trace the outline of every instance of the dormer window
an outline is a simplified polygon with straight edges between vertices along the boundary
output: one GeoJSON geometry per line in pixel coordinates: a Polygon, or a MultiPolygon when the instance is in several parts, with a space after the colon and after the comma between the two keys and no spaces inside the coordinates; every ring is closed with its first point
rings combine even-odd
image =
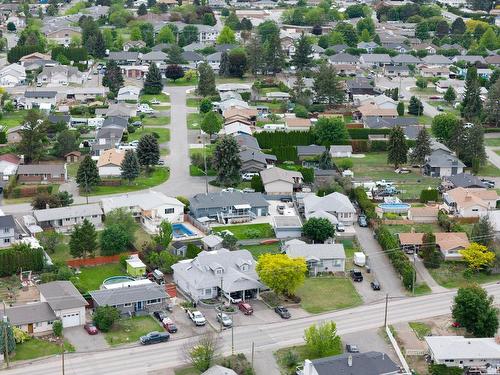
{"type": "Polygon", "coordinates": [[[242,264],[240,268],[242,272],[243,271],[248,271],[249,267],[248,264],[242,264]]]}
{"type": "Polygon", "coordinates": [[[217,268],[215,271],[216,274],[218,275],[222,275],[223,273],[223,268],[217,268]]]}

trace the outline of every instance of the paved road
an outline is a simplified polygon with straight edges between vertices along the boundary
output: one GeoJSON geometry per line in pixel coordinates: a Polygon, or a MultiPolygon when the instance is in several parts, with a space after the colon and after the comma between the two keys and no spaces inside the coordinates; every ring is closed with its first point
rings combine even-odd
{"type": "Polygon", "coordinates": [[[499,155],[494,151],[500,149],[499,147],[485,147],[486,153],[489,161],[498,168],[500,168],[500,155],[499,155]]]}
{"type": "MultiPolygon", "coordinates": [[[[340,311],[284,321],[277,323],[242,326],[234,328],[234,351],[249,354],[253,342],[257,351],[273,351],[279,348],[303,343],[303,330],[313,324],[332,320],[337,323],[338,333],[342,335],[377,328],[383,326],[385,303],[383,296],[380,302],[340,311]]],[[[142,374],[157,370],[184,365],[183,347],[194,345],[193,339],[179,339],[168,343],[143,347],[137,346],[125,348],[84,353],[66,354],[65,359],[67,375],[83,375],[104,374],[111,375],[142,374]]],[[[403,298],[390,300],[388,307],[388,323],[391,324],[429,318],[450,313],[450,307],[456,291],[448,292],[413,298],[403,298]]],[[[39,375],[53,375],[61,372],[61,358],[58,356],[18,366],[3,372],[12,375],[20,375],[28,372],[39,375]]],[[[221,351],[225,356],[231,352],[231,331],[225,331],[220,336],[221,351]]],[[[500,284],[491,284],[486,287],[487,292],[493,296],[497,305],[500,298],[500,284]]]]}

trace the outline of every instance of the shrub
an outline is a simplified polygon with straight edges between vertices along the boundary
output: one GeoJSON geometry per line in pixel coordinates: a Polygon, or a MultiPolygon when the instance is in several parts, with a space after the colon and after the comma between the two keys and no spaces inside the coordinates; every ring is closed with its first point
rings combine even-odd
{"type": "Polygon", "coordinates": [[[259,230],[255,229],[246,229],[244,233],[247,238],[259,238],[261,234],[261,232],[259,230]]]}
{"type": "Polygon", "coordinates": [[[292,131],[288,132],[282,131],[275,132],[262,132],[254,134],[254,135],[258,142],[260,147],[264,149],[272,149],[279,146],[286,146],[309,145],[315,143],[315,138],[314,134],[310,131],[305,132],[303,131],[292,131]]]}
{"type": "Polygon", "coordinates": [[[58,320],[54,321],[52,326],[53,332],[56,337],[60,337],[62,336],[63,328],[62,322],[61,320],[58,320]]]}
{"type": "Polygon", "coordinates": [[[296,105],[295,109],[294,107],[294,112],[297,117],[302,118],[308,118],[308,111],[304,106],[300,105],[296,105]]]}
{"type": "Polygon", "coordinates": [[[314,170],[315,169],[311,168],[300,167],[299,170],[300,173],[302,173],[304,183],[313,183],[314,181],[314,170]]]}
{"type": "Polygon", "coordinates": [[[437,201],[439,197],[439,193],[437,189],[425,189],[421,191],[420,198],[420,202],[422,203],[426,203],[430,201],[436,202],[437,201]]]}
{"type": "Polygon", "coordinates": [[[369,200],[367,195],[363,187],[359,187],[353,190],[354,194],[355,197],[360,207],[368,219],[376,219],[377,216],[375,212],[375,206],[371,200],[369,200]]]}
{"type": "Polygon", "coordinates": [[[16,344],[20,344],[31,339],[31,336],[26,332],[19,328],[15,327],[13,327],[13,331],[14,337],[16,344]]]}
{"type": "Polygon", "coordinates": [[[295,161],[298,159],[297,150],[295,146],[288,145],[284,145],[282,146],[274,147],[272,150],[272,154],[273,154],[277,157],[278,161],[295,161]]]}
{"type": "Polygon", "coordinates": [[[387,141],[370,141],[370,151],[374,152],[378,152],[387,151],[388,143],[387,141]]]}
{"type": "Polygon", "coordinates": [[[351,159],[345,158],[340,160],[336,163],[337,165],[337,167],[343,170],[350,169],[353,167],[353,162],[351,159]]]}
{"type": "Polygon", "coordinates": [[[93,316],[93,320],[95,324],[100,330],[104,332],[108,331],[119,318],[120,317],[120,313],[118,309],[114,307],[108,306],[100,306],[96,308],[93,316]]]}

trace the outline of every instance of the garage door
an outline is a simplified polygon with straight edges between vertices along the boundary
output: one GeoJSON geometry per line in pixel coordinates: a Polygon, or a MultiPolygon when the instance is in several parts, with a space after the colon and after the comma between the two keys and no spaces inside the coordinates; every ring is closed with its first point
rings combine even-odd
{"type": "Polygon", "coordinates": [[[62,318],[63,327],[71,327],[80,325],[80,315],[77,311],[76,313],[64,314],[62,318]]]}

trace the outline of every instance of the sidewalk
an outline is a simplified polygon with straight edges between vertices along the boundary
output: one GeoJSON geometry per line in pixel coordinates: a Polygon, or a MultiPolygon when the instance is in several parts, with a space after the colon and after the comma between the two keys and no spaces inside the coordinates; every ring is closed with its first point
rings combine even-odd
{"type": "Polygon", "coordinates": [[[432,293],[443,292],[448,290],[437,283],[430,274],[420,258],[416,256],[415,261],[415,266],[417,273],[417,274],[420,278],[422,280],[431,288],[432,292],[432,293]]]}

